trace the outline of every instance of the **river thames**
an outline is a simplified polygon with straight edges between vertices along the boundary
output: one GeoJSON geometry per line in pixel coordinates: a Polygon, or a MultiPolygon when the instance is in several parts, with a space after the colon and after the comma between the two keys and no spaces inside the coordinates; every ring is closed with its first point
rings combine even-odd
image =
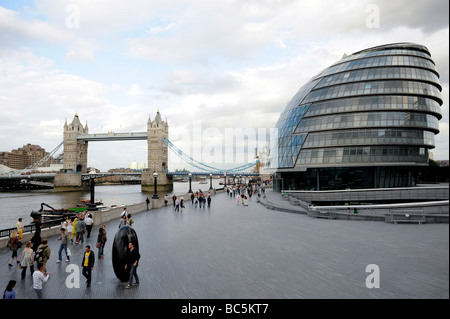
{"type": "MultiPolygon", "coordinates": [[[[89,191],[60,192],[56,193],[50,188],[49,190],[22,191],[12,192],[0,192],[0,229],[15,227],[19,217],[23,217],[23,224],[29,224],[32,220],[30,215],[33,210],[37,211],[41,208],[41,203],[45,203],[56,209],[77,207],[81,199],[90,199],[90,195],[89,191]]],[[[153,194],[141,192],[141,185],[99,185],[95,187],[95,200],[101,201],[108,207],[115,205],[117,206],[134,204],[144,202],[148,196],[150,200],[153,194]]],[[[184,183],[176,182],[174,185],[174,191],[169,194],[185,195],[189,190],[189,183],[184,183]]],[[[200,189],[207,191],[210,186],[208,180],[207,184],[200,184],[200,182],[192,182],[192,190],[195,192],[200,189]]],[[[220,184],[220,180],[213,180],[213,188],[224,188],[220,184]]],[[[160,197],[165,194],[159,194],[160,197]]]]}

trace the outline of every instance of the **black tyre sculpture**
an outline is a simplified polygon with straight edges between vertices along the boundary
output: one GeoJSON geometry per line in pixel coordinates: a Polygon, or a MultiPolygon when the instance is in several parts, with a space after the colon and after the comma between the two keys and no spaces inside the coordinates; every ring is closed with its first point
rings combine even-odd
{"type": "Polygon", "coordinates": [[[129,226],[125,225],[120,228],[116,234],[114,238],[112,250],[112,261],[114,272],[117,278],[123,282],[129,281],[130,268],[125,269],[126,261],[126,256],[128,249],[128,245],[131,241],[133,244],[135,249],[139,252],[139,248],[138,239],[137,235],[134,229],[129,226]]]}

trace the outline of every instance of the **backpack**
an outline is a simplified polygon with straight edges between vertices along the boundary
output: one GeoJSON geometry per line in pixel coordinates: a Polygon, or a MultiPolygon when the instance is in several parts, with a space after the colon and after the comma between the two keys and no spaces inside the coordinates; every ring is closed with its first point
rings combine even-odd
{"type": "Polygon", "coordinates": [[[36,252],[35,251],[35,255],[34,258],[36,263],[42,263],[44,260],[44,251],[46,247],[40,247],[42,248],[38,248],[36,252]]]}

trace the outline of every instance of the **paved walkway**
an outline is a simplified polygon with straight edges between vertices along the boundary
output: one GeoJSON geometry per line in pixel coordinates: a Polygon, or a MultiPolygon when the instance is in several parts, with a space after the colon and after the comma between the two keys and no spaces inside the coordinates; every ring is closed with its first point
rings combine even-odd
{"type": "MultiPolygon", "coordinates": [[[[47,267],[52,274],[50,280],[44,285],[44,298],[93,298],[106,299],[143,298],[166,299],[248,299],[352,298],[449,298],[449,224],[399,225],[375,222],[314,219],[301,214],[292,214],[267,209],[252,198],[246,208],[224,194],[218,194],[213,198],[212,209],[194,209],[188,201],[186,210],[182,213],[177,213],[170,207],[149,211],[133,216],[142,256],[138,271],[140,286],[129,289],[114,276],[111,260],[112,242],[118,226],[118,220],[107,223],[108,238],[105,260],[96,260],[91,288],[86,287],[84,277],[80,276],[80,288],[68,288],[65,283],[70,273],[66,271],[67,263],[56,264],[59,243],[54,236],[49,239],[52,255],[47,267]],[[380,288],[366,288],[366,278],[372,273],[366,272],[366,267],[371,264],[379,266],[380,288]]],[[[20,271],[17,267],[7,268],[11,252],[6,249],[0,249],[0,260],[3,270],[0,274],[0,282],[2,291],[10,279],[15,279],[17,283],[15,290],[19,299],[36,298],[29,272],[24,280],[20,280],[20,271]]],[[[72,245],[72,264],[80,265],[84,248],[77,245],[72,245]]],[[[277,200],[278,195],[267,192],[268,199],[277,200]]],[[[95,235],[86,241],[93,247],[96,239],[95,235]]],[[[93,235],[98,232],[98,225],[93,228],[93,235]]]]}

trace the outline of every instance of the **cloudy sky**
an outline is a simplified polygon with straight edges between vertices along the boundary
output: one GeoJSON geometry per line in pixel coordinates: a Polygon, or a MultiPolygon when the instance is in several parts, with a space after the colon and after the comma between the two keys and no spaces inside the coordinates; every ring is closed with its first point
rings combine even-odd
{"type": "MultiPolygon", "coordinates": [[[[323,69],[340,59],[344,53],[350,54],[369,47],[396,42],[415,42],[428,47],[440,73],[444,102],[435,152],[435,159],[448,159],[449,115],[449,3],[443,0],[200,0],[193,1],[125,0],[0,0],[0,151],[9,151],[29,143],[38,144],[50,152],[61,142],[65,118],[69,123],[77,112],[81,121],[88,124],[90,133],[145,131],[148,117],[154,117],[158,109],[170,125],[170,139],[187,153],[203,162],[230,164],[230,152],[234,151],[233,164],[252,160],[253,153],[243,160],[236,155],[241,152],[242,136],[255,134],[260,147],[265,143],[267,132],[274,126],[286,104],[303,84],[323,69]],[[232,148],[226,141],[227,131],[236,134],[232,148]]],[[[147,162],[146,140],[129,142],[93,142],[89,144],[89,165],[104,170],[117,167],[127,167],[130,162],[147,162]]],[[[171,154],[169,169],[188,167],[171,154]]],[[[247,143],[247,148],[252,149],[255,143],[247,143]]]]}

